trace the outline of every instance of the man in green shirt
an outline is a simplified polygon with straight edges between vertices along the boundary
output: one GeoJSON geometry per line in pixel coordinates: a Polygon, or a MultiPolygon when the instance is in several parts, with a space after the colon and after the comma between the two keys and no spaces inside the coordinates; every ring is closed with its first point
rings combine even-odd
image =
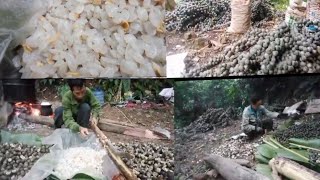
{"type": "Polygon", "coordinates": [[[60,129],[63,124],[68,128],[75,132],[80,132],[81,135],[84,136],[88,135],[88,129],[90,125],[90,121],[96,124],[101,108],[100,104],[89,88],[85,87],[84,80],[80,79],[73,79],[68,81],[68,83],[70,90],[63,95],[62,102],[62,107],[57,108],[55,111],[55,127],[60,129]],[[91,119],[91,112],[94,115],[91,119]]]}

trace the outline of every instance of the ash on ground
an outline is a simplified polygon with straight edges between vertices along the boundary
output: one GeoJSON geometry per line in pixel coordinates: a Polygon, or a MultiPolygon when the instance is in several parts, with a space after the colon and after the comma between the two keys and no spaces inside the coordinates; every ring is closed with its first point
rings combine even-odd
{"type": "Polygon", "coordinates": [[[10,131],[21,132],[32,130],[33,130],[46,127],[48,128],[48,126],[34,123],[30,122],[27,121],[23,119],[18,117],[19,116],[14,116],[10,123],[8,124],[6,128],[10,131]]]}

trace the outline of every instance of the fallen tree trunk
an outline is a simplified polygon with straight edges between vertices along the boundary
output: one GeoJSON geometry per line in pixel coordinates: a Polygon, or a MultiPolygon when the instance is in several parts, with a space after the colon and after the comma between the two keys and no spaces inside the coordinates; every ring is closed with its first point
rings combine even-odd
{"type": "Polygon", "coordinates": [[[273,172],[275,177],[276,177],[276,174],[279,173],[282,175],[286,176],[288,178],[295,180],[319,180],[320,178],[320,173],[318,173],[299,164],[293,161],[286,158],[280,157],[278,157],[271,160],[270,160],[269,164],[275,172],[273,172]]]}
{"type": "Polygon", "coordinates": [[[153,131],[144,128],[134,127],[130,127],[118,124],[113,123],[103,120],[99,120],[98,127],[102,130],[107,132],[111,132],[121,134],[127,135],[144,138],[155,139],[167,139],[168,134],[165,133],[167,132],[153,131]]]}
{"type": "Polygon", "coordinates": [[[221,176],[227,180],[269,180],[269,178],[251,169],[242,166],[235,162],[231,159],[224,158],[220,156],[216,155],[210,155],[203,160],[210,165],[213,168],[218,171],[218,172],[221,176]]]}
{"type": "Polygon", "coordinates": [[[22,113],[18,115],[18,117],[25,120],[29,122],[45,125],[52,127],[54,127],[54,122],[53,118],[46,116],[38,116],[30,115],[23,113],[22,113]]]}
{"type": "Polygon", "coordinates": [[[130,170],[122,160],[120,156],[117,155],[117,153],[111,146],[108,139],[104,134],[98,127],[98,126],[92,123],[91,124],[91,128],[95,133],[99,139],[104,148],[105,148],[113,161],[114,162],[125,177],[128,180],[137,180],[137,178],[134,173],[130,170]]]}

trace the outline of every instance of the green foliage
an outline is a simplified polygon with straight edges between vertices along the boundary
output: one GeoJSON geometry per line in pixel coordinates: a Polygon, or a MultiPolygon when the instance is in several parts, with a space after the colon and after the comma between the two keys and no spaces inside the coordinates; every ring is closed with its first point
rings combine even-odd
{"type": "Polygon", "coordinates": [[[116,98],[119,92],[122,99],[123,100],[125,100],[125,93],[132,92],[133,94],[133,98],[138,99],[142,99],[147,96],[157,96],[160,91],[165,87],[172,87],[174,81],[172,80],[161,80],[151,79],[137,80],[119,79],[116,79],[112,80],[98,80],[96,87],[101,87],[105,92],[105,97],[106,101],[111,102],[117,100],[116,98]],[[151,94],[148,93],[151,92],[151,94]]]}
{"type": "Polygon", "coordinates": [[[39,81],[39,85],[44,87],[48,86],[57,85],[61,83],[61,80],[59,79],[40,79],[42,80],[37,80],[39,81]]]}
{"type": "Polygon", "coordinates": [[[275,151],[273,147],[267,144],[263,144],[259,146],[258,147],[258,153],[264,157],[268,159],[271,159],[276,156],[277,152],[278,151],[275,151]]]}
{"type": "Polygon", "coordinates": [[[69,86],[67,84],[64,84],[57,86],[57,89],[59,97],[62,99],[63,95],[68,91],[70,90],[69,86]]]}
{"type": "MultiPolygon", "coordinates": [[[[308,150],[304,150],[286,147],[278,142],[274,139],[270,137],[266,137],[268,138],[264,140],[265,144],[258,146],[257,151],[255,155],[255,157],[258,163],[258,166],[260,166],[260,169],[257,168],[258,173],[259,172],[268,174],[268,169],[266,169],[263,165],[262,167],[263,164],[268,165],[269,161],[274,158],[279,157],[283,157],[298,162],[298,163],[314,170],[319,171],[320,169],[320,165],[311,163],[309,157],[310,153],[308,150]]],[[[299,143],[306,144],[304,140],[295,139],[295,141],[293,142],[299,143]]],[[[311,147],[306,147],[309,148],[311,147]]]]}
{"type": "Polygon", "coordinates": [[[291,138],[290,137],[289,142],[292,143],[299,145],[305,146],[307,147],[320,149],[320,139],[313,139],[307,140],[295,138],[291,138]]]}
{"type": "Polygon", "coordinates": [[[278,10],[285,11],[289,4],[289,0],[272,0],[271,2],[274,4],[276,9],[278,10]]]}
{"type": "Polygon", "coordinates": [[[220,108],[237,107],[243,108],[248,102],[247,100],[249,95],[248,87],[244,82],[244,80],[234,79],[227,79],[223,80],[213,80],[191,81],[180,81],[176,82],[175,89],[175,123],[176,127],[181,127],[185,126],[189,124],[193,121],[209,108],[214,107],[220,108]]]}
{"type": "MultiPolygon", "coordinates": [[[[99,180],[99,178],[93,177],[89,175],[83,173],[79,173],[75,175],[70,179],[75,180],[99,180]]],[[[61,179],[56,176],[51,174],[52,175],[50,175],[44,180],[59,180],[61,179]]]]}
{"type": "Polygon", "coordinates": [[[273,179],[272,176],[272,170],[270,166],[265,164],[257,164],[256,169],[256,171],[266,176],[272,180],[273,179]]]}

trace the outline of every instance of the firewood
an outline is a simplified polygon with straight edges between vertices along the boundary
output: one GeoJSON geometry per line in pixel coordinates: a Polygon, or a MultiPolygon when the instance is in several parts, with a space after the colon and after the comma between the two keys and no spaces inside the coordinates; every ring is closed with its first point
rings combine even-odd
{"type": "Polygon", "coordinates": [[[38,124],[46,125],[52,127],[54,127],[54,122],[53,118],[46,116],[40,116],[30,115],[23,113],[22,113],[18,115],[18,117],[27,121],[30,122],[38,124]]]}

